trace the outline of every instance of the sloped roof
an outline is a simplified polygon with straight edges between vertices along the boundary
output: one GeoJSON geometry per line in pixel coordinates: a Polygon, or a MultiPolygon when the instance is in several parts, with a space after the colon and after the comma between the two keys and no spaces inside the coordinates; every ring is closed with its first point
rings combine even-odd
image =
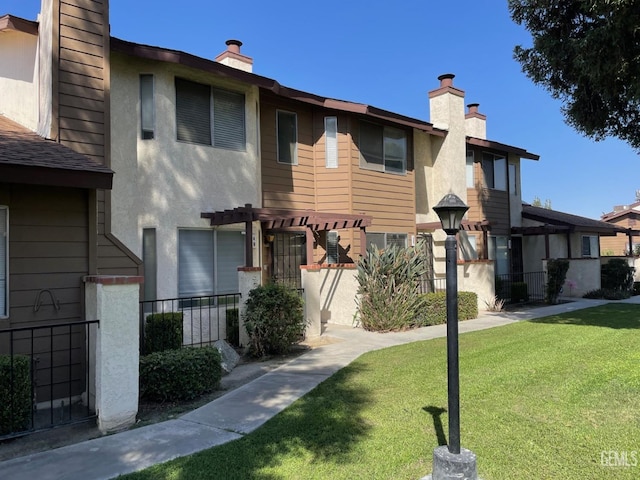
{"type": "Polygon", "coordinates": [[[522,217],[528,219],[540,222],[544,224],[540,226],[526,227],[514,227],[512,230],[516,233],[530,234],[559,233],[570,231],[577,231],[598,233],[602,235],[615,235],[619,232],[625,232],[626,230],[608,223],[597,220],[540,207],[536,207],[528,204],[523,204],[522,211],[522,217]]]}
{"type": "Polygon", "coordinates": [[[626,216],[636,215],[640,215],[640,201],[611,212],[603,214],[601,217],[601,220],[606,222],[626,216]]]}
{"type": "Polygon", "coordinates": [[[509,145],[495,141],[473,137],[467,136],[466,140],[469,145],[471,145],[512,153],[522,158],[533,160],[539,160],[539,155],[531,153],[522,148],[509,145]]]}
{"type": "Polygon", "coordinates": [[[112,183],[113,171],[105,166],[54,141],[45,139],[33,132],[0,114],[0,181],[5,182],[87,188],[96,188],[111,189],[112,183]]]}

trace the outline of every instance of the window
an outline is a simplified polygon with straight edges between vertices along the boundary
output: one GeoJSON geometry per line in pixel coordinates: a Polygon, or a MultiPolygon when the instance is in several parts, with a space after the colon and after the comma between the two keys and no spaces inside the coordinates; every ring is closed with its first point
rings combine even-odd
{"type": "Polygon", "coordinates": [[[406,133],[402,130],[390,127],[386,127],[366,122],[360,122],[360,136],[361,168],[379,171],[397,173],[406,173],[407,146],[406,133]]]}
{"type": "Polygon", "coordinates": [[[391,233],[371,233],[367,232],[366,235],[367,249],[372,244],[378,249],[382,250],[393,245],[395,245],[401,248],[405,248],[407,245],[407,234],[391,233]]]}
{"type": "Polygon", "coordinates": [[[511,195],[518,195],[518,191],[517,186],[518,185],[517,178],[517,171],[516,164],[508,163],[509,183],[509,191],[511,195]]]}
{"type": "Polygon", "coordinates": [[[582,236],[582,245],[581,247],[582,257],[586,257],[597,258],[599,250],[598,241],[599,236],[582,236]]]}
{"type": "Polygon", "coordinates": [[[339,263],[339,252],[338,248],[339,238],[337,231],[328,231],[326,241],[326,264],[335,264],[339,263]]]}
{"type": "Polygon", "coordinates": [[[144,267],[144,301],[157,300],[157,261],[156,238],[156,228],[147,228],[143,230],[143,235],[142,239],[143,243],[142,248],[142,252],[144,267]]]}
{"type": "Polygon", "coordinates": [[[466,183],[468,188],[474,188],[474,151],[467,151],[466,156],[466,183]]]}
{"type": "Polygon", "coordinates": [[[154,102],[154,76],[149,74],[142,74],[140,77],[140,96],[141,130],[141,138],[145,140],[154,138],[155,113],[154,102]]]}
{"type": "Polygon", "coordinates": [[[179,297],[201,296],[228,293],[236,293],[239,289],[237,275],[237,267],[244,265],[244,232],[231,231],[198,230],[180,229],[178,241],[178,293],[179,297]]]}
{"type": "Polygon", "coordinates": [[[509,261],[508,238],[505,236],[491,236],[488,238],[489,246],[489,259],[495,260],[495,274],[498,275],[508,274],[510,270],[509,261]]]}
{"type": "Polygon", "coordinates": [[[182,79],[176,78],[175,82],[176,90],[176,117],[177,139],[185,142],[209,145],[234,150],[244,150],[246,144],[245,121],[245,99],[243,94],[212,88],[208,85],[201,84],[182,79]]]}
{"type": "Polygon", "coordinates": [[[5,206],[0,206],[0,317],[8,317],[8,256],[8,208],[5,206]]]}
{"type": "Polygon", "coordinates": [[[325,162],[326,168],[338,168],[338,156],[337,133],[337,117],[333,116],[331,117],[325,117],[325,162]]]}
{"type": "Polygon", "coordinates": [[[485,182],[487,188],[505,191],[507,190],[507,169],[505,157],[496,155],[489,153],[483,153],[482,164],[482,169],[484,174],[485,182]]]}
{"type": "Polygon", "coordinates": [[[478,260],[477,245],[477,237],[474,235],[459,235],[459,258],[462,260],[478,260]]]}
{"type": "Polygon", "coordinates": [[[277,123],[276,127],[277,131],[277,162],[292,165],[298,165],[297,152],[297,113],[282,111],[277,111],[277,123]]]}

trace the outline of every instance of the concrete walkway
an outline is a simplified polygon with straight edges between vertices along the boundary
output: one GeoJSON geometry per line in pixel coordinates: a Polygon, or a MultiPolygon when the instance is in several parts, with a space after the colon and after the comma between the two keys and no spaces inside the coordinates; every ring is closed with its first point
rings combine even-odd
{"type": "MultiPolygon", "coordinates": [[[[240,438],[254,430],[326,379],[364,353],[369,351],[416,341],[446,336],[446,325],[440,325],[404,332],[379,334],[344,326],[330,325],[324,334],[335,339],[334,343],[315,348],[307,353],[200,408],[175,419],[35,454],[0,462],[0,477],[13,480],[86,480],[109,479],[179,457],[187,455],[240,438]]],[[[570,303],[505,313],[484,313],[477,319],[461,322],[459,326],[460,333],[486,329],[513,323],[522,320],[542,317],[609,303],[605,301],[578,299],[570,303]]],[[[640,303],[640,297],[635,297],[625,302],[640,303]]]]}

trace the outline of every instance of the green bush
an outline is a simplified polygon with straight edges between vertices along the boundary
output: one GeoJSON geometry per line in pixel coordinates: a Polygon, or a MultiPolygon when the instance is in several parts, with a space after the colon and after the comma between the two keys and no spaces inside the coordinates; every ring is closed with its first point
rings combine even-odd
{"type": "Polygon", "coordinates": [[[160,402],[170,401],[191,400],[203,394],[211,392],[218,387],[222,375],[221,356],[218,350],[210,345],[200,348],[188,347],[175,350],[167,350],[160,352],[155,352],[140,358],[140,396],[148,400],[160,402]]]}
{"type": "Polygon", "coordinates": [[[545,299],[548,304],[556,304],[566,278],[566,275],[570,265],[569,259],[550,259],[547,263],[547,282],[545,295],[545,299]]]}
{"type": "Polygon", "coordinates": [[[529,299],[528,288],[528,284],[525,282],[514,282],[511,286],[511,302],[515,303],[520,302],[527,302],[529,299]]]}
{"type": "Polygon", "coordinates": [[[0,435],[23,431],[29,428],[32,410],[30,357],[16,354],[13,358],[13,369],[11,363],[11,357],[7,355],[0,355],[0,435]],[[13,389],[10,387],[13,381],[13,389]]]}
{"type": "Polygon", "coordinates": [[[601,281],[602,289],[617,291],[631,291],[633,285],[634,267],[629,266],[626,260],[621,258],[617,258],[611,259],[606,263],[601,266],[601,281]]]}
{"type": "Polygon", "coordinates": [[[583,298],[594,299],[619,300],[630,298],[631,294],[629,291],[620,290],[602,289],[594,290],[588,292],[583,295],[583,298]]]}
{"type": "Polygon", "coordinates": [[[239,347],[239,310],[236,308],[226,310],[226,338],[227,342],[233,346],[239,347]]]}
{"type": "Polygon", "coordinates": [[[167,312],[151,314],[146,317],[146,322],[144,332],[144,353],[148,355],[155,352],[161,352],[166,350],[179,349],[182,347],[183,332],[183,312],[167,312]]]}
{"type": "Polygon", "coordinates": [[[249,336],[249,353],[254,356],[261,357],[272,354],[283,354],[289,352],[292,346],[303,338],[306,325],[302,298],[298,292],[285,285],[271,283],[254,288],[249,292],[244,319],[246,330],[249,336]]]}
{"type": "Polygon", "coordinates": [[[394,245],[382,251],[371,245],[365,255],[360,258],[357,265],[358,296],[357,301],[359,322],[365,330],[382,332],[404,330],[416,326],[415,320],[421,303],[419,285],[419,281],[427,272],[427,263],[421,247],[400,248],[394,245]]]}
{"type": "Polygon", "coordinates": [[[640,282],[634,282],[633,284],[632,295],[636,296],[639,295],[640,295],[640,282]]]}
{"type": "MultiPolygon", "coordinates": [[[[417,316],[416,323],[420,326],[428,326],[446,323],[447,316],[446,311],[446,292],[436,292],[432,293],[427,293],[420,296],[422,303],[417,316]]],[[[478,314],[477,294],[473,292],[468,292],[460,291],[458,294],[458,319],[459,321],[477,318],[478,314]]]]}

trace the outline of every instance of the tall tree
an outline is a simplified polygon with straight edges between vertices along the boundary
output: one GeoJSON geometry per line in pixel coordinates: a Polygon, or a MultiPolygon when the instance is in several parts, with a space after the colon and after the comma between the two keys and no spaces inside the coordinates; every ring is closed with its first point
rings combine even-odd
{"type": "Polygon", "coordinates": [[[520,63],[525,74],[537,84],[544,86],[553,97],[563,101],[563,113],[568,124],[587,136],[599,141],[608,136],[615,136],[627,142],[636,150],[640,152],[640,0],[508,0],[511,17],[515,22],[524,26],[532,34],[533,44],[531,48],[515,47],[514,56],[520,63]]]}

